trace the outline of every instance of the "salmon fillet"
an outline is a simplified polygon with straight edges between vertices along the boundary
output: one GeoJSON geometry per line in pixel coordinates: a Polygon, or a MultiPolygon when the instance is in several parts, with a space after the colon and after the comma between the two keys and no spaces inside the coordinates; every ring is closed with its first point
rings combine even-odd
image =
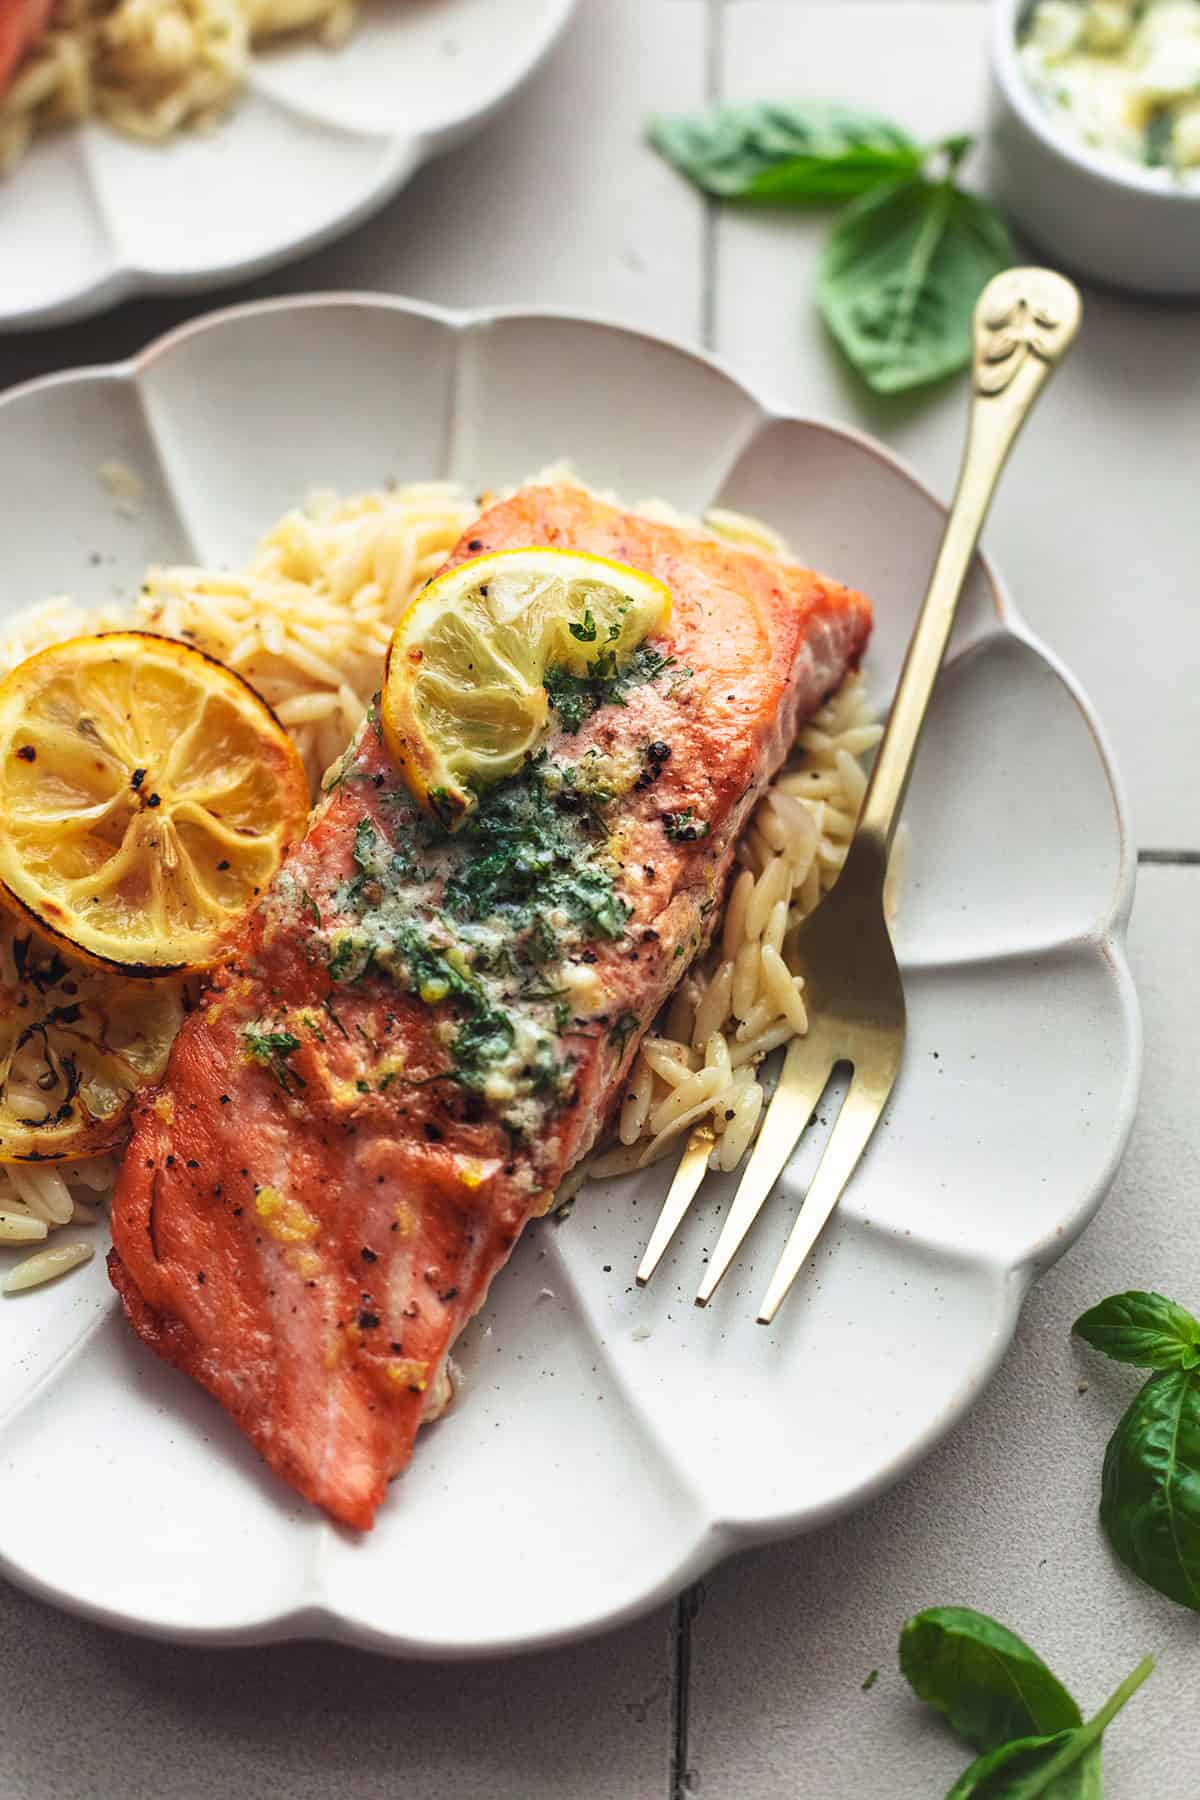
{"type": "Polygon", "coordinates": [[[447,1353],[531,1217],[546,1211],[565,1172],[588,1151],[613,1110],[640,1037],[714,926],[739,831],[799,726],[861,656],[871,625],[864,597],[800,568],[621,512],[576,489],[535,486],[484,513],[450,559],[539,543],[605,555],[652,572],[672,588],[670,628],[610,678],[550,687],[562,728],[523,773],[484,795],[467,825],[451,839],[415,808],[370,713],[302,842],[293,848],[233,955],[179,1035],[161,1089],[141,1100],[114,1199],[111,1275],[133,1328],[150,1347],[211,1391],[284,1480],[339,1521],[366,1530],[423,1423],[447,1398],[447,1353]]]}
{"type": "Polygon", "coordinates": [[[47,29],[54,0],[0,0],[0,99],[12,83],[25,56],[35,47],[47,29]]]}

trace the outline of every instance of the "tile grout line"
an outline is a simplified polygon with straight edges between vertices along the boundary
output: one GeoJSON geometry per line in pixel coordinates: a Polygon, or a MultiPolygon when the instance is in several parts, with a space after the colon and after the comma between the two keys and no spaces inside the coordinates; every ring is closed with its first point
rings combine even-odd
{"type": "MultiPolygon", "coordinates": [[[[717,272],[717,200],[707,195],[704,202],[701,266],[701,308],[700,331],[702,347],[709,350],[715,349],[717,272]]],[[[723,16],[724,0],[706,0],[705,99],[710,105],[720,97],[721,81],[721,64],[724,41],[723,16]]]]}
{"type": "Polygon", "coordinates": [[[668,1800],[690,1800],[693,1791],[689,1761],[690,1682],[692,1654],[692,1622],[698,1609],[700,1587],[695,1585],[681,1592],[675,1601],[672,1620],[673,1672],[670,1764],[668,1778],[668,1800]]]}

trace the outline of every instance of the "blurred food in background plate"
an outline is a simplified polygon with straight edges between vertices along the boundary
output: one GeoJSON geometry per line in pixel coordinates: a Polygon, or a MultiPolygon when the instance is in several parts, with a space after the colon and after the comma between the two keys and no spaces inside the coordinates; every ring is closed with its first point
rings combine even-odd
{"type": "Polygon", "coordinates": [[[265,40],[292,33],[307,33],[331,48],[345,41],[357,14],[356,0],[0,0],[0,172],[15,165],[37,131],[96,115],[135,138],[162,141],[183,126],[211,124],[244,84],[251,51],[265,40]]]}

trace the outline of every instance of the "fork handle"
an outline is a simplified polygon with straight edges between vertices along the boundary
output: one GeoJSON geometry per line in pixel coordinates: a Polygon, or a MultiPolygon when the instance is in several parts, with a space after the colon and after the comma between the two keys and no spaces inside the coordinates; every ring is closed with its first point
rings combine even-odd
{"type": "Polygon", "coordinates": [[[985,287],[974,313],[973,398],[966,443],[956,492],[924,604],[911,640],[864,801],[855,842],[870,840],[884,862],[899,818],[928,704],[950,637],[962,588],[994,491],[1011,448],[1040,391],[1077,334],[1082,304],[1075,286],[1056,272],[1025,266],[1000,273],[985,287]]]}

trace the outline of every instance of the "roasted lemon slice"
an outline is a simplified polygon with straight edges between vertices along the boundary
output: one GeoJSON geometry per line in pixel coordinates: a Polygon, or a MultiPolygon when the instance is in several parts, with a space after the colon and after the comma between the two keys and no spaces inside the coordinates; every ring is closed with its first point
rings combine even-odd
{"type": "Polygon", "coordinates": [[[393,636],[386,664],[382,714],[385,737],[415,796],[451,826],[472,808],[478,791],[515,772],[548,729],[550,705],[544,679],[555,668],[580,678],[620,669],[644,638],[665,628],[671,608],[667,585],[639,570],[605,558],[538,546],[495,552],[461,563],[430,582],[408,610],[393,636]]]}
{"type": "Polygon", "coordinates": [[[183,1016],[179,981],[142,982],[74,961],[29,929],[6,923],[0,926],[0,1163],[76,1159],[112,1148],[123,1138],[132,1101],[140,1086],[161,1076],[183,1016]]]}
{"type": "Polygon", "coordinates": [[[31,657],[0,682],[0,881],[6,894],[45,932],[89,959],[144,977],[206,966],[219,955],[226,936],[272,878],[287,844],[305,828],[309,794],[300,756],[270,709],[241,678],[198,651],[170,639],[132,632],[71,639],[31,657]]]}

